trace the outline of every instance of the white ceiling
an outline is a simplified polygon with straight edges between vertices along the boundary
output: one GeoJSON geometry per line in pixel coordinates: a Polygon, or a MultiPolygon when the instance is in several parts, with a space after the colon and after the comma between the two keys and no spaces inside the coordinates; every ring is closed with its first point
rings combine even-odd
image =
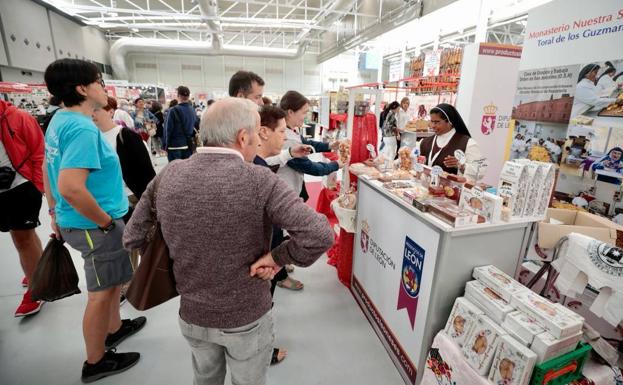
{"type": "MultiPolygon", "coordinates": [[[[218,4],[218,13],[213,21],[219,22],[222,28],[223,44],[277,48],[295,48],[304,34],[303,40],[309,44],[308,53],[318,53],[323,34],[329,30],[346,33],[351,29],[376,23],[386,14],[398,11],[417,1],[391,0],[367,0],[351,1],[354,5],[346,11],[336,11],[337,5],[345,1],[332,0],[241,0],[237,1],[211,0],[218,4]],[[320,24],[324,19],[338,16],[339,20],[331,26],[324,26],[320,24]]],[[[199,6],[195,0],[40,0],[86,24],[96,26],[105,31],[111,40],[131,36],[138,37],[205,41],[209,41],[212,33],[202,18],[199,6]]]]}

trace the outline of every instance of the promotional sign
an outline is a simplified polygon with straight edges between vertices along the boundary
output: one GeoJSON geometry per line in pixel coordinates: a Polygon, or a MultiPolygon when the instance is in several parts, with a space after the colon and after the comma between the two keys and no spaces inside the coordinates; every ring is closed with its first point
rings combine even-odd
{"type": "Polygon", "coordinates": [[[516,76],[522,51],[521,47],[486,43],[481,43],[465,47],[458,94],[457,99],[457,109],[462,116],[468,128],[473,139],[478,143],[480,150],[488,165],[485,170],[482,181],[491,185],[496,185],[505,159],[505,148],[507,139],[510,134],[509,124],[513,103],[513,96],[517,81],[516,76]]]}
{"type": "Polygon", "coordinates": [[[441,56],[442,50],[436,50],[426,54],[425,57],[423,71],[423,76],[438,76],[440,72],[440,66],[441,56]]]}
{"type": "Polygon", "coordinates": [[[592,188],[596,199],[590,204],[597,205],[605,202],[604,214],[612,212],[613,194],[623,178],[623,85],[623,2],[616,0],[605,0],[594,2],[579,0],[556,0],[534,9],[529,13],[512,116],[516,120],[510,151],[510,159],[525,158],[553,163],[560,166],[560,176],[555,190],[574,196],[592,188]]]}
{"type": "Polygon", "coordinates": [[[428,348],[423,341],[438,247],[439,233],[422,223],[366,184],[360,182],[358,194],[357,230],[353,254],[353,272],[352,289],[355,296],[391,357],[406,383],[414,384],[417,376],[417,366],[423,364],[428,348]],[[380,211],[385,215],[378,215],[380,211]]]}

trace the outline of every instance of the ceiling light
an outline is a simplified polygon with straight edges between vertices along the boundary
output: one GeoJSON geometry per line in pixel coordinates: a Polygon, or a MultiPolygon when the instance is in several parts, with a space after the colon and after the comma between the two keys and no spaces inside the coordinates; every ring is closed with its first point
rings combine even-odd
{"type": "Polygon", "coordinates": [[[118,13],[114,12],[108,12],[107,15],[111,17],[118,17],[118,13]]]}
{"type": "Polygon", "coordinates": [[[139,33],[139,29],[137,28],[131,28],[130,30],[133,32],[137,33],[138,31],[139,33]]]}

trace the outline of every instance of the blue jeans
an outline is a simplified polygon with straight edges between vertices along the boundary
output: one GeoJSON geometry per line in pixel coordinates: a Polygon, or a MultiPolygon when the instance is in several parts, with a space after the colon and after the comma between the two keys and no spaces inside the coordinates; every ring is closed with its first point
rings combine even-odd
{"type": "Polygon", "coordinates": [[[192,155],[190,150],[188,149],[181,149],[179,150],[168,150],[167,153],[168,160],[171,161],[178,159],[186,159],[190,157],[192,155]]]}

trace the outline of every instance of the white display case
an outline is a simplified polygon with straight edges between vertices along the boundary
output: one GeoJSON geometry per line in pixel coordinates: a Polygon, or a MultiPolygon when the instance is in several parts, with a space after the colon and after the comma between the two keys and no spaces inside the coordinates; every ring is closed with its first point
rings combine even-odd
{"type": "Polygon", "coordinates": [[[404,201],[383,189],[380,182],[359,178],[357,220],[353,258],[352,292],[403,378],[406,384],[418,384],[425,367],[426,356],[436,333],[443,329],[456,298],[462,296],[466,282],[472,280],[472,271],[475,266],[494,265],[512,277],[524,257],[533,227],[531,219],[519,220],[497,224],[480,224],[467,227],[455,228],[428,213],[421,212],[404,201]]]}

